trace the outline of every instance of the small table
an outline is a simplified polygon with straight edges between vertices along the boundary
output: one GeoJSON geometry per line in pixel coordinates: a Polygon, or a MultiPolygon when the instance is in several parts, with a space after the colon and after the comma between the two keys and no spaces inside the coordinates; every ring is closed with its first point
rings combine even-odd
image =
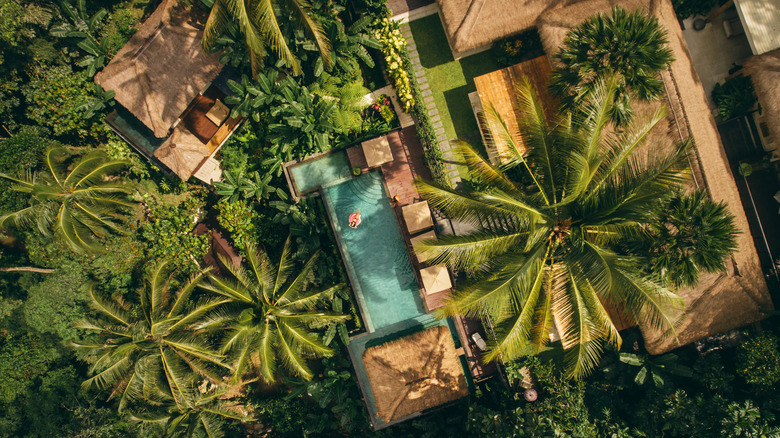
{"type": "Polygon", "coordinates": [[[218,99],[216,99],[214,104],[209,110],[206,114],[206,118],[208,119],[216,125],[220,127],[227,118],[231,110],[223,103],[218,99]]]}

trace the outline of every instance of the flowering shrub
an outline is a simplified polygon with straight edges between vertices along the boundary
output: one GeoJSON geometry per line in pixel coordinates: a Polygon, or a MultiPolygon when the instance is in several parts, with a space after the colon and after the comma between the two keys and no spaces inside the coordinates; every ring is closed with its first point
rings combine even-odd
{"type": "Polygon", "coordinates": [[[381,95],[377,97],[376,101],[367,108],[364,113],[364,118],[370,118],[377,117],[389,124],[392,124],[396,119],[396,115],[393,109],[392,102],[388,96],[384,95],[381,95]]]}
{"type": "Polygon", "coordinates": [[[496,59],[500,66],[509,66],[543,55],[543,50],[540,38],[538,33],[534,28],[519,34],[497,42],[493,46],[496,53],[496,59]]]}
{"type": "Polygon", "coordinates": [[[384,55],[387,66],[387,71],[394,83],[395,89],[404,112],[409,112],[415,104],[409,72],[410,70],[405,69],[402,54],[405,50],[406,46],[406,42],[401,33],[398,23],[386,17],[376,23],[376,38],[382,45],[382,51],[384,55]]]}

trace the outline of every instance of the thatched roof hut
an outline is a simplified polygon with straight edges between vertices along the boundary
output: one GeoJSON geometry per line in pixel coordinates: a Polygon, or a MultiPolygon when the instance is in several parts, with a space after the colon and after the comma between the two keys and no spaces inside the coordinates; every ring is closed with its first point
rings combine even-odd
{"type": "Polygon", "coordinates": [[[457,355],[450,331],[446,326],[437,326],[367,349],[363,355],[363,361],[376,405],[378,418],[387,423],[446,403],[468,395],[468,390],[463,370],[457,355]]]}
{"type": "Polygon", "coordinates": [[[521,32],[534,26],[536,19],[544,12],[574,0],[512,0],[508,1],[492,0],[437,0],[443,25],[449,39],[450,45],[455,57],[465,56],[466,52],[477,50],[489,45],[496,41],[521,32]]]}
{"type": "Polygon", "coordinates": [[[544,13],[537,23],[544,47],[548,54],[555,53],[562,44],[568,30],[597,12],[608,13],[614,5],[620,5],[628,10],[642,9],[659,19],[660,23],[666,28],[675,60],[663,75],[667,94],[660,101],[634,105],[635,111],[640,119],[660,105],[666,105],[668,110],[666,122],[657,127],[647,143],[653,147],[693,137],[694,149],[691,155],[691,165],[696,185],[706,189],[714,200],[727,204],[741,233],[737,239],[738,247],[725,274],[702,275],[698,288],[678,291],[687,305],[676,330],[677,337],[668,333],[660,333],[640,325],[648,352],[659,354],[710,335],[746,325],[763,318],[762,309],[772,309],[772,304],[737,188],[699,77],[695,70],[677,19],[669,0],[589,0],[544,13]]]}
{"type": "Polygon", "coordinates": [[[210,156],[211,152],[209,148],[204,144],[192,133],[186,128],[182,126],[177,126],[169,138],[154,152],[154,156],[184,181],[188,180],[202,163],[210,156]]]}
{"type": "Polygon", "coordinates": [[[163,0],[161,4],[103,70],[96,75],[95,81],[105,89],[114,91],[116,100],[161,139],[166,137],[171,127],[197,95],[214,80],[222,68],[216,54],[204,55],[201,44],[203,15],[175,0],[163,0]]]}
{"type": "Polygon", "coordinates": [[[780,145],[780,48],[757,56],[751,57],[744,65],[744,74],[750,75],[757,95],[762,108],[763,118],[767,120],[766,127],[774,144],[780,145]]]}

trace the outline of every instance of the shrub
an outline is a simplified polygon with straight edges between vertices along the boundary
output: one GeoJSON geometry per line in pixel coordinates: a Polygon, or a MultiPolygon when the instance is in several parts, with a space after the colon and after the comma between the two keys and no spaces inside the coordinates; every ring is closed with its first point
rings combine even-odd
{"type": "Polygon", "coordinates": [[[127,9],[123,8],[115,10],[111,13],[106,24],[101,30],[101,40],[105,45],[109,59],[115,55],[126,43],[136,30],[136,25],[139,21],[138,12],[133,9],[127,9]]]}
{"type": "Polygon", "coordinates": [[[723,85],[719,84],[715,85],[712,92],[712,97],[719,110],[719,115],[722,120],[729,120],[736,117],[747,115],[756,103],[757,99],[752,82],[749,76],[738,76],[733,78],[726,80],[723,85]]]}
{"type": "MultiPolygon", "coordinates": [[[[32,172],[37,168],[43,155],[43,151],[50,147],[56,146],[56,142],[46,137],[46,130],[40,127],[30,126],[23,126],[11,137],[0,141],[0,168],[3,172],[13,176],[22,176],[27,172],[32,172]]],[[[3,179],[0,183],[0,212],[18,211],[26,206],[27,196],[9,189],[13,184],[3,179]]]]}
{"type": "Polygon", "coordinates": [[[382,52],[385,57],[387,72],[393,81],[403,111],[409,113],[415,104],[415,98],[412,91],[412,82],[410,72],[414,70],[406,68],[403,57],[406,52],[406,42],[401,33],[399,23],[388,18],[384,17],[374,25],[377,27],[376,38],[382,45],[382,52]]]}
{"type": "Polygon", "coordinates": [[[778,350],[778,338],[769,333],[763,333],[750,339],[737,349],[737,373],[749,383],[753,385],[767,389],[771,387],[780,381],[780,353],[778,350]]]}
{"type": "Polygon", "coordinates": [[[496,58],[499,65],[504,67],[516,64],[526,60],[532,59],[543,54],[543,50],[540,37],[536,29],[530,29],[512,37],[496,42],[493,47],[495,52],[497,53],[496,58]]]}
{"type": "Polygon", "coordinates": [[[96,92],[89,77],[83,72],[72,72],[69,67],[60,66],[45,68],[40,68],[35,71],[27,87],[22,88],[28,105],[27,116],[42,126],[49,128],[57,136],[69,136],[81,139],[96,138],[106,129],[99,123],[94,123],[86,118],[90,106],[96,99],[96,92]]]}
{"type": "Polygon", "coordinates": [[[143,159],[134,151],[130,148],[128,144],[113,134],[109,134],[109,140],[105,145],[106,153],[110,159],[115,160],[127,161],[129,163],[128,170],[140,179],[149,178],[149,166],[147,161],[143,159]]]}
{"type": "Polygon", "coordinates": [[[152,200],[147,201],[149,209],[149,221],[142,226],[142,237],[149,244],[148,259],[153,260],[166,260],[171,261],[174,269],[179,269],[182,274],[187,275],[195,273],[200,269],[199,265],[209,248],[208,235],[195,236],[192,232],[200,216],[203,203],[199,198],[188,198],[177,206],[167,204],[152,200]]]}
{"type": "Polygon", "coordinates": [[[250,241],[254,241],[258,240],[256,235],[254,222],[256,215],[252,208],[248,206],[246,201],[221,202],[217,205],[219,212],[217,219],[219,223],[230,235],[235,246],[243,252],[245,248],[245,244],[250,241]]]}

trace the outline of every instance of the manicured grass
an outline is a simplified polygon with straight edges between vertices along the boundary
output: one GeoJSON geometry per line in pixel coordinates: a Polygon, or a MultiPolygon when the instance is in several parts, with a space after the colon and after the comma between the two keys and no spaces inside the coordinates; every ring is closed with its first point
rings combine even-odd
{"type": "Polygon", "coordinates": [[[420,57],[421,64],[424,68],[446,134],[449,139],[458,138],[465,140],[482,149],[480,133],[468,97],[469,92],[477,91],[472,78],[500,69],[491,50],[454,61],[439,15],[433,15],[410,22],[410,26],[420,57]]]}

